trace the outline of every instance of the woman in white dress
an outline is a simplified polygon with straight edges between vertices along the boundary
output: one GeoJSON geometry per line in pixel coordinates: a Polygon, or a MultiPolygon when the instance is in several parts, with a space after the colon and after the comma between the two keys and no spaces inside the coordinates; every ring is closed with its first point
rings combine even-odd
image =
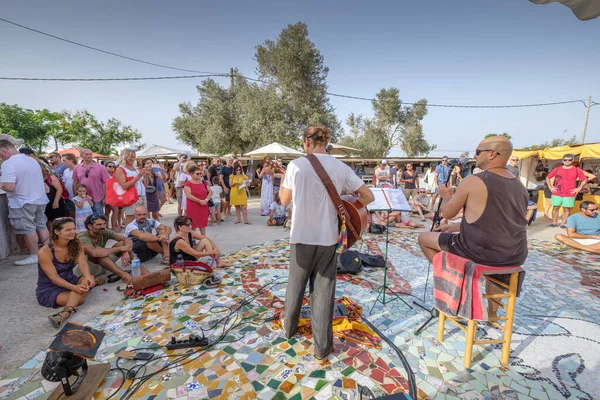
{"type": "Polygon", "coordinates": [[[431,163],[429,167],[426,171],[424,179],[425,187],[426,191],[430,194],[434,192],[435,188],[434,176],[435,172],[436,165],[435,163],[431,163]]]}

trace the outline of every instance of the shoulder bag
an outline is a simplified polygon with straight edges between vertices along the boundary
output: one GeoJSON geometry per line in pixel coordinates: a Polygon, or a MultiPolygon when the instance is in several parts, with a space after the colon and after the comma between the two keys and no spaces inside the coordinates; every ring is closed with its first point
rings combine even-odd
{"type": "Polygon", "coordinates": [[[135,185],[126,190],[120,185],[116,178],[116,174],[118,169],[122,169],[127,182],[132,181],[135,177],[128,177],[125,171],[121,166],[113,173],[113,177],[107,180],[106,185],[106,204],[117,207],[126,207],[134,204],[140,199],[136,189],[135,185]]]}

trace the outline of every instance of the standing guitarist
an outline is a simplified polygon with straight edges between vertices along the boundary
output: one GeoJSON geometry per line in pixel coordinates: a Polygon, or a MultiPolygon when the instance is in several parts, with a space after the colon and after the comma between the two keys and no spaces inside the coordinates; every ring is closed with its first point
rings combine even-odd
{"type": "MultiPolygon", "coordinates": [[[[333,349],[333,332],[332,327],[336,277],[336,245],[338,241],[338,213],[325,187],[308,158],[302,157],[293,161],[288,165],[280,192],[280,200],[283,205],[288,205],[293,201],[292,224],[290,238],[290,253],[289,282],[286,290],[285,315],[283,323],[287,338],[291,338],[296,332],[306,285],[310,283],[311,318],[314,341],[315,355],[318,362],[324,363],[333,349]]],[[[338,194],[344,191],[358,193],[358,201],[366,206],[374,200],[374,195],[359,177],[347,165],[326,153],[326,147],[330,138],[329,130],[324,125],[316,124],[308,127],[303,135],[303,147],[307,154],[315,155],[329,176],[338,194]]]]}

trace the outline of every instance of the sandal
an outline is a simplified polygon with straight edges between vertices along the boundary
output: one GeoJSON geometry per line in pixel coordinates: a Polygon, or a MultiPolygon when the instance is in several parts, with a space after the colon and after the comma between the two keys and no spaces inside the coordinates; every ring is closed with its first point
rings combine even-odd
{"type": "Polygon", "coordinates": [[[242,222],[240,221],[235,221],[234,224],[239,224],[242,222]]]}
{"type": "Polygon", "coordinates": [[[106,284],[107,280],[105,278],[101,277],[95,277],[95,286],[100,286],[106,284]]]}
{"type": "Polygon", "coordinates": [[[210,288],[214,288],[218,286],[222,281],[222,278],[219,276],[215,275],[211,275],[205,279],[203,283],[206,287],[210,288]]]}
{"type": "Polygon", "coordinates": [[[59,312],[48,317],[49,320],[55,329],[59,329],[63,323],[65,321],[69,318],[72,313],[77,312],[77,311],[78,310],[71,306],[66,306],[63,310],[59,312]],[[63,313],[67,313],[69,314],[65,317],[62,316],[63,313]]]}
{"type": "Polygon", "coordinates": [[[252,222],[248,221],[247,222],[243,222],[248,225],[252,225],[252,222]]]}

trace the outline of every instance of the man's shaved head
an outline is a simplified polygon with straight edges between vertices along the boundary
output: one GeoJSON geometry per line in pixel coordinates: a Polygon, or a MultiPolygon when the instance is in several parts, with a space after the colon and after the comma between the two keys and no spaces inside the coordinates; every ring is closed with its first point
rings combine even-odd
{"type": "Polygon", "coordinates": [[[476,158],[478,166],[483,169],[495,167],[505,166],[512,153],[513,149],[511,141],[507,138],[503,136],[495,136],[484,139],[477,147],[477,150],[481,153],[476,158]]]}
{"type": "Polygon", "coordinates": [[[138,206],[135,208],[134,217],[136,222],[143,224],[145,223],[148,217],[148,212],[146,207],[142,206],[138,206]]]}

